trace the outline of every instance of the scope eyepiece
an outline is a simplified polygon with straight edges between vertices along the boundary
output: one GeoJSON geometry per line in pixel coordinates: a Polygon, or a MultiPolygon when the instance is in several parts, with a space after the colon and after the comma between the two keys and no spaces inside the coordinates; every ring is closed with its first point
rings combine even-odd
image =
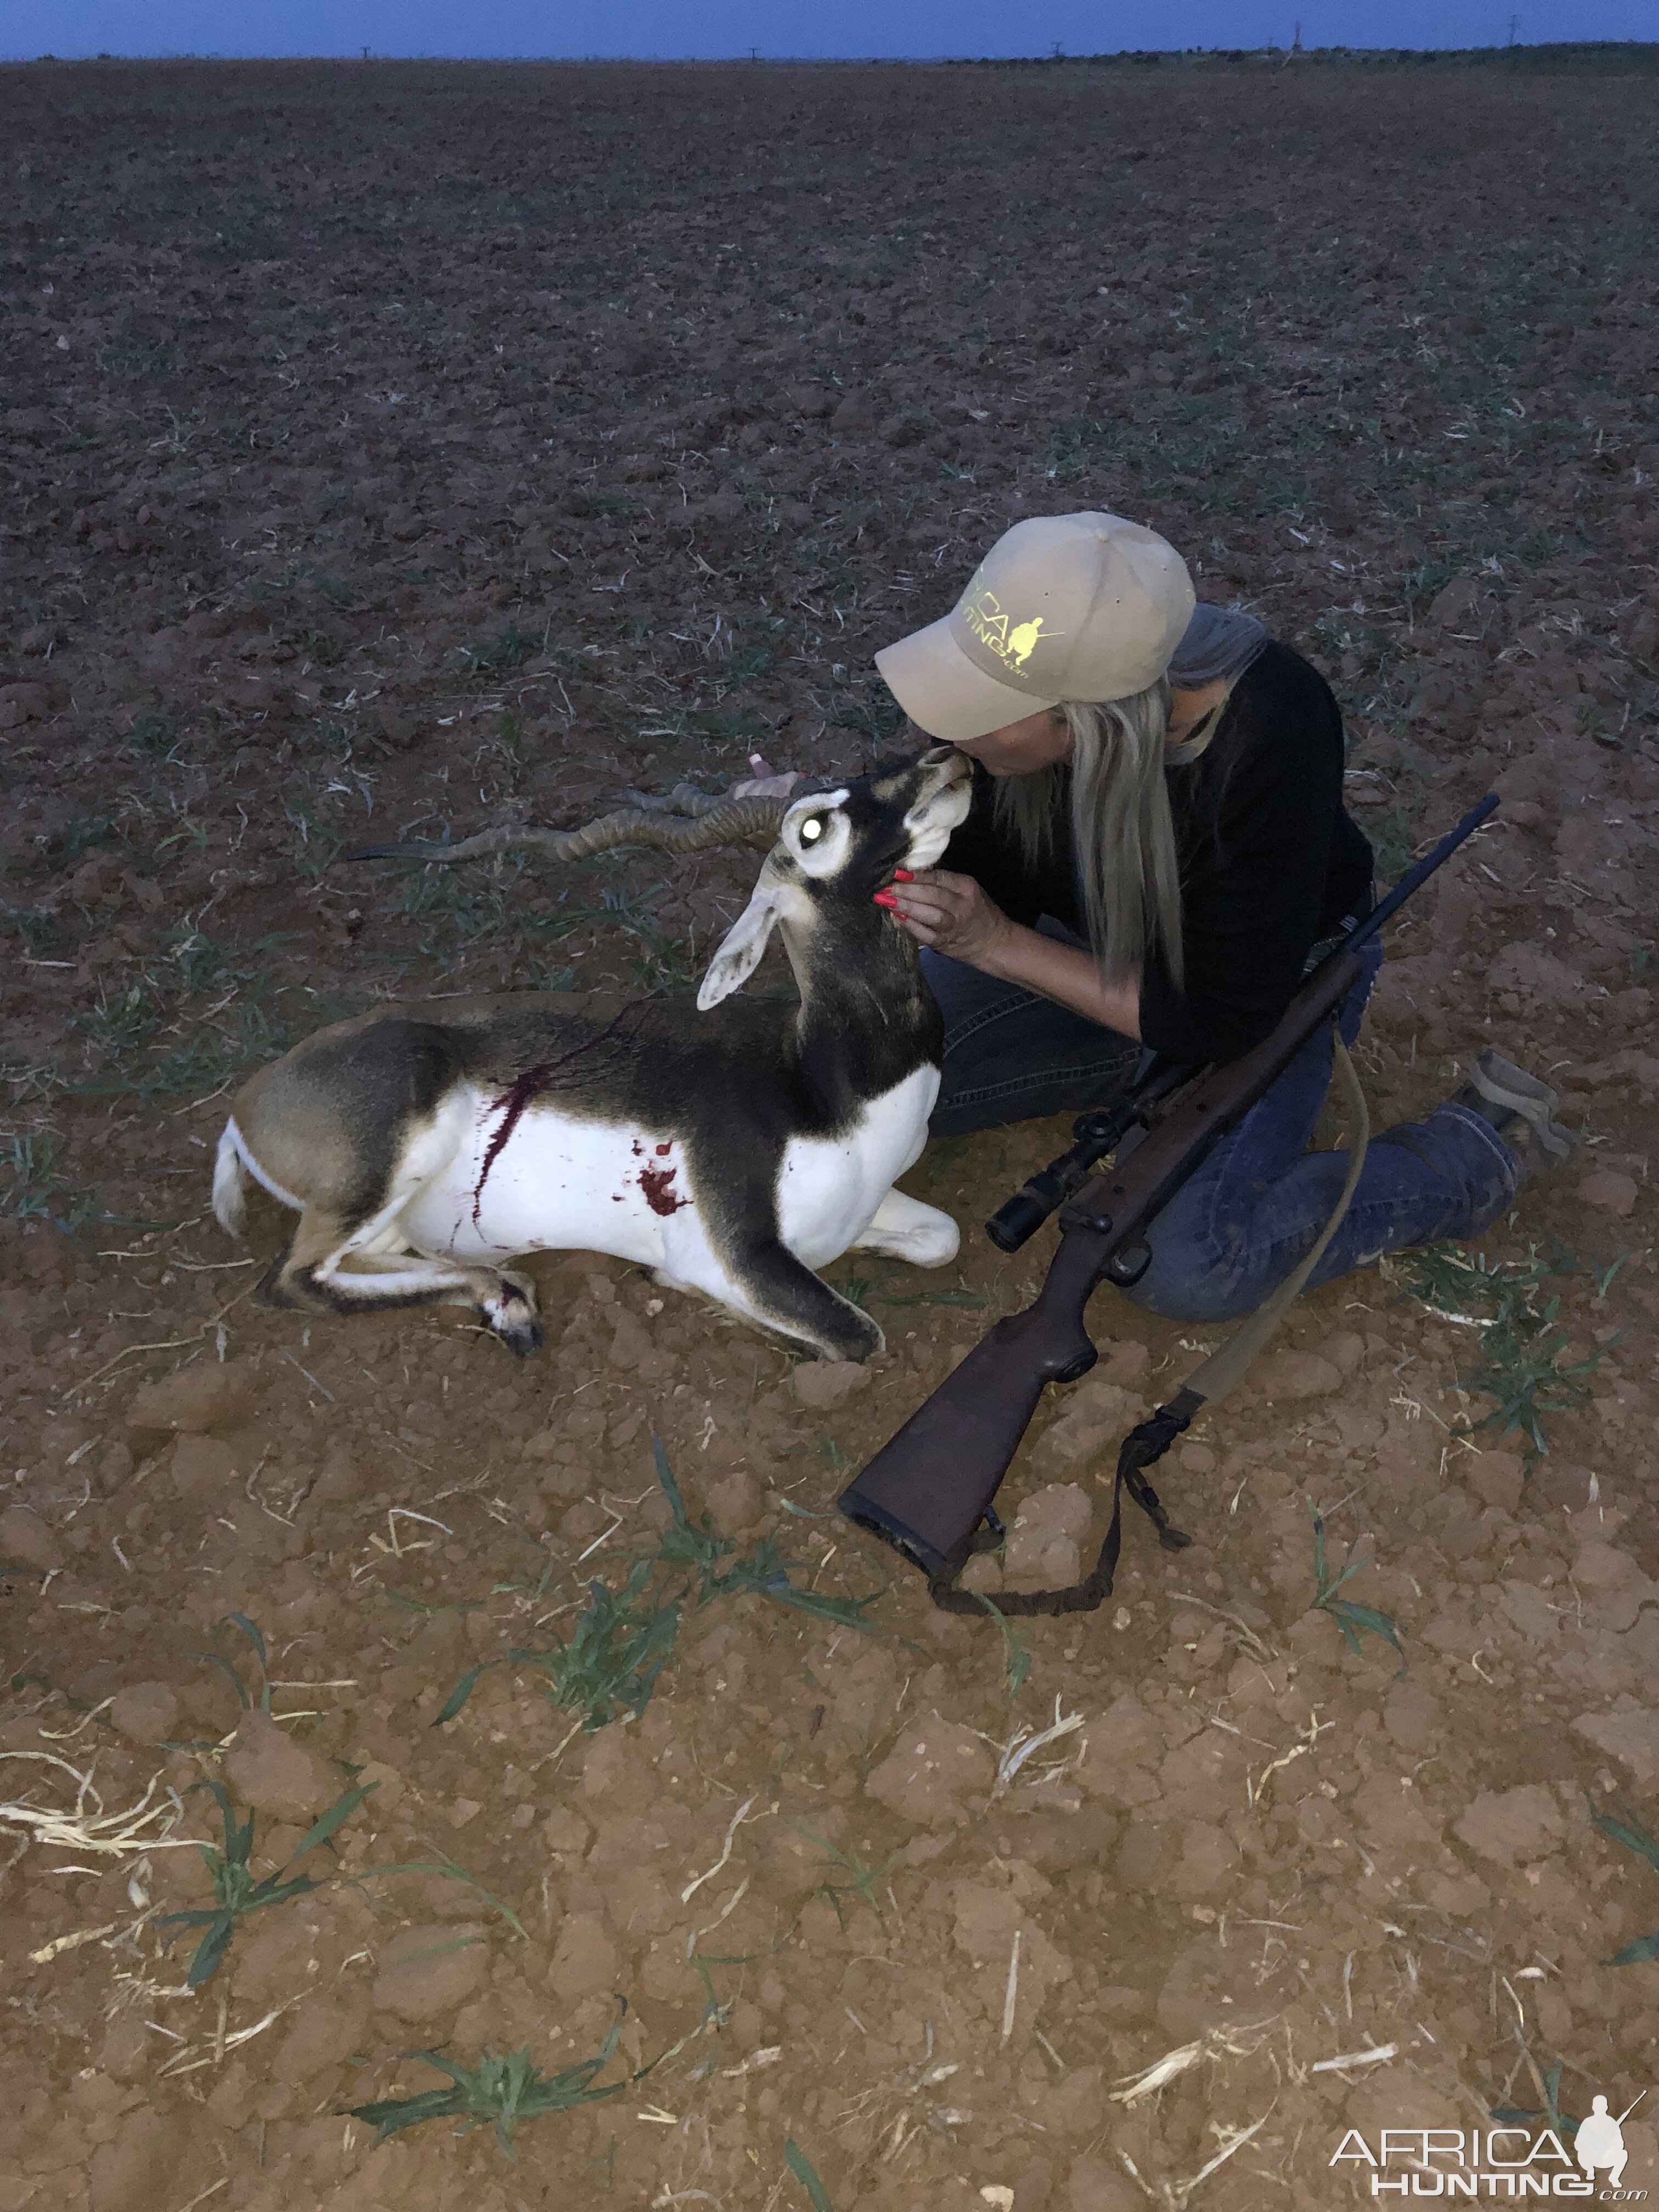
{"type": "Polygon", "coordinates": [[[1052,1212],[1054,1207],[1024,1189],[1013,1194],[985,1224],[987,1236],[1001,1250],[1011,1255],[1021,1249],[1052,1212]]]}

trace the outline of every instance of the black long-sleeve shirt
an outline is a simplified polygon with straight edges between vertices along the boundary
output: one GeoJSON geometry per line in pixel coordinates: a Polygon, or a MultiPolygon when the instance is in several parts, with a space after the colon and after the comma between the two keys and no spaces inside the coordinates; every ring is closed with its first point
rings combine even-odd
{"type": "MultiPolygon", "coordinates": [[[[1233,687],[1214,738],[1196,762],[1166,769],[1181,881],[1184,982],[1176,985],[1159,946],[1149,947],[1141,983],[1140,1029],[1146,1044],[1181,1059],[1224,1061],[1251,1048],[1271,1030],[1297,989],[1310,948],[1346,917],[1365,910],[1374,860],[1368,842],[1342,807],[1344,743],[1340,712],[1326,682],[1304,658],[1278,642],[1269,644],[1233,687]]],[[[1079,936],[1086,935],[1086,919],[1071,827],[1068,790],[1052,854],[1034,870],[994,822],[991,778],[977,770],[972,809],[939,865],[974,878],[1010,918],[1030,927],[1046,914],[1079,936]]]]}

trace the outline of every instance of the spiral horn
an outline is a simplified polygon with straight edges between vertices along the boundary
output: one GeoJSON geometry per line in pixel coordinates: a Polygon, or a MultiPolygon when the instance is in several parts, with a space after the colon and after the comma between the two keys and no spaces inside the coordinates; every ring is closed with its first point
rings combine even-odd
{"type": "Polygon", "coordinates": [[[793,799],[751,797],[717,802],[697,817],[630,808],[619,809],[568,832],[534,827],[503,826],[452,843],[398,842],[353,848],[342,856],[350,862],[391,858],[449,865],[518,850],[543,854],[559,863],[576,860],[627,845],[641,845],[674,854],[692,853],[742,842],[773,844],[793,799]]]}

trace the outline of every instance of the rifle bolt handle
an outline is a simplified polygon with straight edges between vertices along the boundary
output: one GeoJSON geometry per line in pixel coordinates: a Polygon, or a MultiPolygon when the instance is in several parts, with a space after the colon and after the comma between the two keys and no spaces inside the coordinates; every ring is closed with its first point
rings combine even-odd
{"type": "Polygon", "coordinates": [[[1061,1230],[1076,1229],[1103,1235],[1109,1232],[1113,1224],[1113,1218],[1110,1212],[1103,1209],[1087,1212],[1074,1203],[1066,1208],[1061,1218],[1061,1230]]]}

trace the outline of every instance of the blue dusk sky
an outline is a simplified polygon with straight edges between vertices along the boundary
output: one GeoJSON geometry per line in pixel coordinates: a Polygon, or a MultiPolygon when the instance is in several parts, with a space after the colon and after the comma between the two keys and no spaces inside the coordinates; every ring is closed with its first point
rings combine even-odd
{"type": "Polygon", "coordinates": [[[1085,4],[1085,0],[913,0],[903,7],[866,0],[714,0],[694,9],[678,0],[270,0],[258,7],[216,0],[0,0],[0,58],[198,55],[222,57],[357,56],[365,46],[378,55],[457,58],[604,57],[715,59],[758,52],[772,58],[915,58],[1096,52],[1143,47],[1289,46],[1299,15],[1304,46],[1469,47],[1504,44],[1514,15],[1520,41],[1659,40],[1659,0],[1169,0],[1161,7],[1085,4]]]}

